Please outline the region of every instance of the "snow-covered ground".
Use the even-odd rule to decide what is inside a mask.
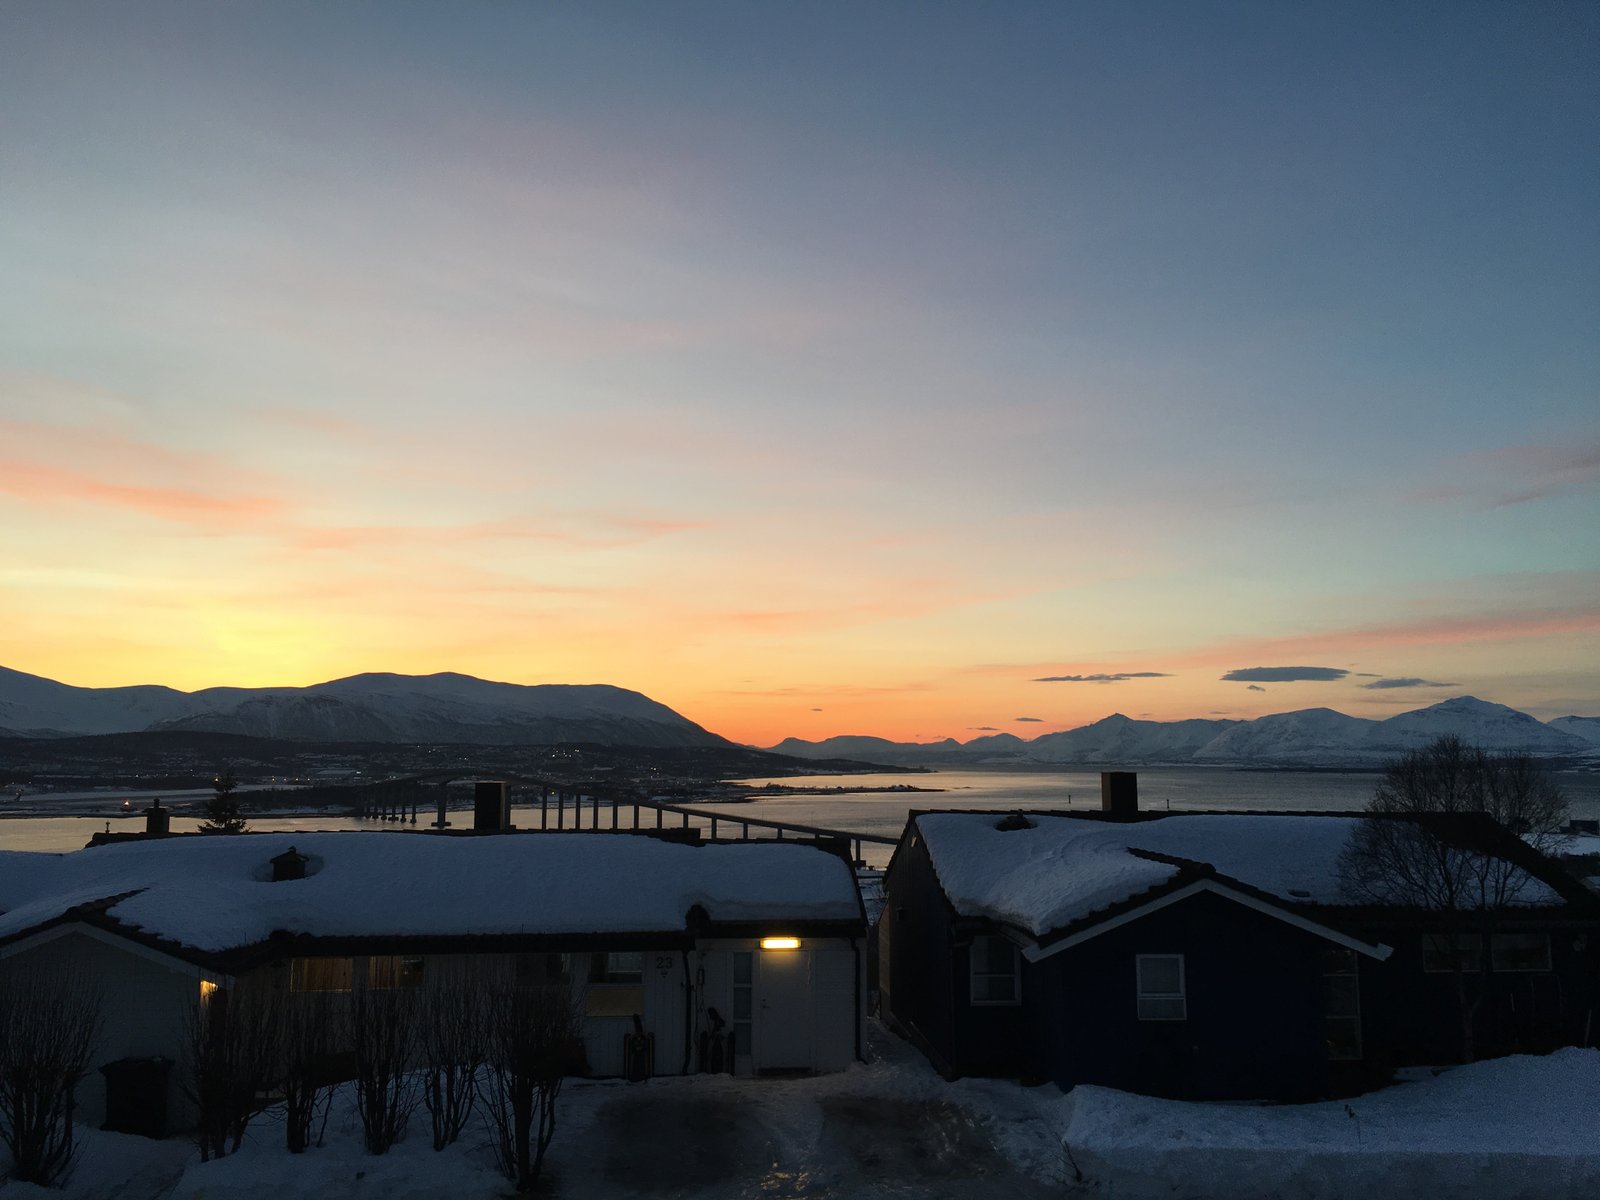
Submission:
[[[575,1082],[564,1092],[560,1124],[547,1166],[548,1196],[576,1200],[917,1197],[921,1200],[1025,1200],[1055,1196],[1332,1200],[1347,1197],[1591,1200],[1600,1194],[1600,1051],[1568,1049],[1546,1057],[1513,1057],[1432,1074],[1345,1102],[1290,1106],[1182,1103],[1081,1086],[1070,1093],[991,1080],[942,1081],[914,1051],[874,1026],[868,1065],[835,1075],[785,1081],[695,1077],[638,1083]],[[324,1147],[295,1157],[282,1150],[282,1126],[262,1118],[239,1155],[202,1165],[184,1141],[158,1142],[90,1131],[79,1167],[65,1193],[10,1185],[3,1200],[240,1200],[314,1195],[409,1200],[445,1196],[474,1200],[511,1194],[477,1133],[443,1154],[430,1150],[425,1111],[415,1115],[408,1138],[386,1157],[361,1152],[358,1123],[346,1104],[333,1116]]]

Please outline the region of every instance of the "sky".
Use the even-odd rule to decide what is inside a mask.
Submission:
[[[866,733],[906,740],[1053,732],[1116,712],[1163,720],[1320,707],[1379,717],[1467,692],[1548,718],[1600,709],[1600,5],[1576,4],[918,3],[150,3],[0,5],[0,664],[77,685],[298,685],[373,670],[632,687],[741,742]]]

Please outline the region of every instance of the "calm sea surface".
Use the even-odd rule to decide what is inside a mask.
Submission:
[[[852,789],[909,785],[930,790],[914,792],[828,792],[818,795],[761,797],[744,804],[697,805],[725,819],[743,816],[894,837],[899,834],[911,809],[961,808],[982,810],[1095,808],[1099,803],[1099,773],[1086,771],[986,771],[954,769],[923,774],[845,775],[743,780],[756,795],[769,782],[780,786]],[[1302,811],[1359,809],[1371,797],[1377,774],[1349,772],[1245,771],[1222,768],[1158,768],[1139,771],[1140,804],[1148,810],[1267,809]],[[66,851],[84,846],[91,834],[106,828],[132,832],[143,828],[143,817],[116,812],[125,796],[142,808],[149,794],[118,793],[92,797],[28,798],[31,804],[57,803],[76,812],[99,808],[95,815],[0,817],[0,850]],[[331,815],[250,816],[251,830],[280,832],[414,827]],[[1600,773],[1565,772],[1558,775],[1576,817],[1600,818]],[[539,826],[538,809],[517,808],[512,819],[523,828]],[[194,829],[199,819],[174,816],[174,830]],[[471,822],[467,812],[454,812],[451,819],[457,828]],[[887,860],[888,846],[879,853],[867,852],[868,861]],[[419,815],[418,829],[425,827],[433,814]],[[166,800],[188,799],[164,792]]]

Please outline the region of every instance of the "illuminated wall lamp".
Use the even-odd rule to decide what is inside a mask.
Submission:
[[[202,979],[199,984],[199,989],[200,999],[202,1003],[208,1003],[219,989],[219,985],[213,981]]]
[[[761,938],[760,945],[763,950],[795,950],[801,948],[801,942],[798,937],[790,936],[773,936]]]

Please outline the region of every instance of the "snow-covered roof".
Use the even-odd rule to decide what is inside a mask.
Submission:
[[[995,813],[924,813],[915,818],[941,885],[959,915],[989,918],[1019,927],[1038,938],[1176,880],[1181,865],[1140,856],[1137,850],[1212,867],[1215,872],[1292,906],[1360,904],[1341,887],[1338,859],[1359,822],[1351,817],[1316,815],[1192,814],[1124,822],[1042,813],[1029,814],[1033,827],[1000,831]],[[1530,878],[1516,899],[1522,905],[1560,904],[1561,898],[1543,882]]]
[[[320,937],[350,937],[683,932],[691,906],[701,905],[713,922],[854,921],[862,915],[852,870],[842,859],[810,846],[769,842],[691,846],[640,836],[609,834],[520,834],[474,838],[405,833],[297,833],[291,836],[183,837],[106,846],[63,854],[0,852],[0,940],[37,927],[78,906],[121,896],[104,911],[122,926],[199,950],[217,952],[258,944],[277,931]],[[306,879],[272,882],[269,861],[292,846],[310,859]]]

